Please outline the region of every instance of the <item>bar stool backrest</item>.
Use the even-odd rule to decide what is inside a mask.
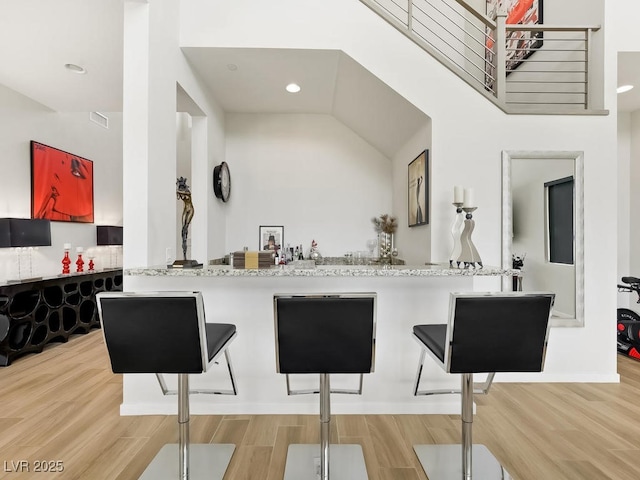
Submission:
[[[117,292],[104,292],[97,295],[98,312],[105,341],[114,373],[199,373],[205,372],[208,361],[203,299],[200,292],[151,292],[139,293]]]
[[[371,373],[374,369],[376,309],[376,293],[354,294],[274,295],[274,308],[277,372],[291,374]]]
[[[543,369],[549,330],[549,319],[555,296],[553,293],[533,293],[516,292],[512,293],[463,294],[452,293],[450,299],[449,319],[444,356],[445,370],[451,373],[524,372],[539,372]]]

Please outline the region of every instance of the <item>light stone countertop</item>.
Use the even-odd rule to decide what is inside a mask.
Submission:
[[[227,265],[209,265],[202,268],[188,269],[159,267],[137,268],[130,268],[125,270],[125,276],[165,276],[188,277],[198,276],[209,277],[275,277],[279,276],[290,277],[436,277],[459,276],[515,276],[520,275],[521,271],[487,266],[475,269],[450,268],[448,264],[430,264],[428,265],[399,265],[395,266],[363,265],[319,265],[314,268],[296,268],[292,266],[275,266],[265,269],[234,269]]]

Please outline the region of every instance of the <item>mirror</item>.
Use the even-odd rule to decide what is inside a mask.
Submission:
[[[557,294],[550,325],[567,327],[584,326],[584,316],[583,173],[583,153],[570,151],[503,151],[502,156],[502,268],[512,268],[513,256],[523,257],[521,290],[526,291],[550,291]],[[504,278],[503,291],[511,291],[513,287],[512,278]]]

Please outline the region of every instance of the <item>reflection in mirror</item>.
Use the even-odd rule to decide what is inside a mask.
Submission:
[[[502,268],[512,268],[514,256],[523,258],[522,277],[520,282],[513,282],[509,279],[504,279],[503,290],[511,290],[516,284],[524,291],[550,291],[557,294],[551,321],[552,326],[582,326],[584,321],[583,256],[583,152],[538,152],[504,151],[502,160],[503,178],[502,229]]]

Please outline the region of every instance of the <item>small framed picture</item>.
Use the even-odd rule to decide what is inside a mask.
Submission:
[[[425,150],[412,161],[408,166],[408,226],[411,227],[421,225],[429,224],[429,206],[428,202],[429,194],[428,167],[428,150]]]
[[[284,241],[284,226],[259,226],[259,250],[280,250]]]

